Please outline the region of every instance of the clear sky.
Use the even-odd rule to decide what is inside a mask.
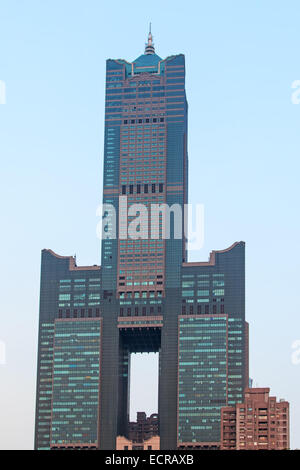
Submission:
[[[191,253],[190,260],[206,260],[211,249],[223,249],[240,240],[246,241],[246,315],[250,325],[250,374],[256,386],[270,386],[272,394],[291,402],[291,446],[300,448],[300,364],[292,364],[292,343],[300,338],[300,232],[299,207],[300,105],[291,104],[292,83],[300,78],[299,1],[259,0],[178,1],[174,0],[143,2],[56,0],[0,0],[0,79],[6,83],[6,104],[0,104],[1,208],[1,293],[0,340],[6,345],[6,362],[0,366],[0,449],[33,448],[40,259],[40,249],[49,248],[62,255],[77,255],[78,264],[100,263],[100,243],[96,236],[96,209],[101,200],[104,112],[105,58],[122,58],[133,60],[143,52],[150,20],[157,52],[162,57],[183,52],[186,57],[186,83],[189,106],[189,182],[190,202],[205,204],[205,244],[200,251]],[[150,380],[156,359],[149,355],[147,367],[135,356],[134,378],[139,371],[145,376],[138,382],[133,378],[132,414],[137,410],[156,411],[156,379]]]

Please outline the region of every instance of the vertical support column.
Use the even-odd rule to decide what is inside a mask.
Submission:
[[[117,307],[116,302],[111,299],[103,300],[102,355],[100,373],[100,395],[101,399],[100,406],[100,449],[107,450],[114,450],[116,447],[118,408],[119,371],[119,332],[117,326],[117,316],[116,312]]]
[[[119,345],[119,379],[118,402],[118,418],[117,435],[128,437],[129,408],[130,394],[130,354],[128,346],[123,340],[120,334]]]
[[[178,392],[178,318],[180,302],[179,289],[168,289],[165,304],[164,324],[162,330],[160,360],[159,397],[160,442],[160,446],[161,450],[175,450],[177,447],[177,414]]]

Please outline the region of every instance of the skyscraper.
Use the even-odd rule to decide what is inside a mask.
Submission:
[[[130,356],[136,352],[159,352],[159,432],[161,449],[173,449],[185,447],[206,447],[217,448],[220,444],[221,407],[243,400],[243,389],[248,385],[247,328],[245,321],[245,277],[244,242],[236,243],[226,250],[212,252],[208,262],[191,263],[187,262],[184,213],[188,193],[187,104],[185,89],[185,57],[181,54],[161,59],[155,52],[152,35],[150,30],[144,53],[132,62],[107,59],[104,152],[102,266],[78,267],[73,257],[62,257],[49,250],[42,251],[38,369],[36,417],[36,448],[90,448],[115,449],[117,436],[128,437],[130,383]]]

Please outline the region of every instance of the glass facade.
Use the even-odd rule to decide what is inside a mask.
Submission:
[[[54,322],[44,322],[40,324],[39,343],[40,352],[39,375],[39,382],[37,390],[37,398],[36,429],[37,445],[38,449],[43,450],[49,449],[51,418],[52,383],[53,359]]]
[[[179,341],[178,410],[178,443],[209,442],[220,442],[220,427],[221,407],[227,405],[227,364],[228,360],[227,339],[227,315],[209,317],[205,316],[183,317],[179,318]]]
[[[98,439],[100,362],[101,321],[96,319],[87,320],[56,320],[55,325],[53,374],[52,422],[51,433],[51,446],[68,445],[98,444]]]
[[[128,208],[133,204],[142,204],[147,208],[150,219],[151,204],[169,204],[186,202],[185,185],[187,165],[186,134],[187,103],[185,93],[185,64],[183,55],[171,56],[163,60],[153,52],[147,54],[143,54],[131,63],[124,60],[108,60],[106,72],[106,102],[104,164],[104,204],[113,204],[121,217],[126,216]],[[149,296],[151,291],[156,298],[165,294],[165,242],[162,238],[162,213],[151,224],[151,228],[141,223],[140,234],[136,239],[127,236],[127,232],[121,235],[119,240],[104,239],[102,243],[102,267],[105,274],[104,287],[108,289],[116,288],[120,296],[125,295],[128,299]],[[175,265],[177,273],[182,259],[183,239],[176,248],[178,261]],[[112,221],[108,213],[104,218],[105,230],[109,234]],[[126,207],[120,207],[120,200],[122,196],[127,198]],[[135,213],[128,216],[128,226],[137,217]],[[170,243],[170,260],[174,257],[174,244]],[[174,185],[170,194],[168,184]]]

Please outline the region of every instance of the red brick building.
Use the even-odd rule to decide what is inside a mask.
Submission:
[[[157,435],[138,443],[128,439],[123,436],[117,436],[116,443],[116,450],[160,450],[160,437]]]
[[[155,413],[148,417],[145,412],[137,412],[137,420],[133,422],[128,422],[128,436],[117,436],[116,445],[117,450],[160,450],[159,423],[158,414]]]
[[[158,414],[152,414],[151,416],[147,417],[145,412],[137,412],[137,420],[134,422],[129,422],[129,440],[132,440],[134,442],[141,442],[151,438],[159,434],[159,425]]]
[[[232,407],[223,407],[221,411],[221,450],[283,450],[289,448],[289,403],[283,400],[277,401],[275,397],[269,397],[270,388],[249,388],[245,390],[245,398],[243,403],[239,403]]]

